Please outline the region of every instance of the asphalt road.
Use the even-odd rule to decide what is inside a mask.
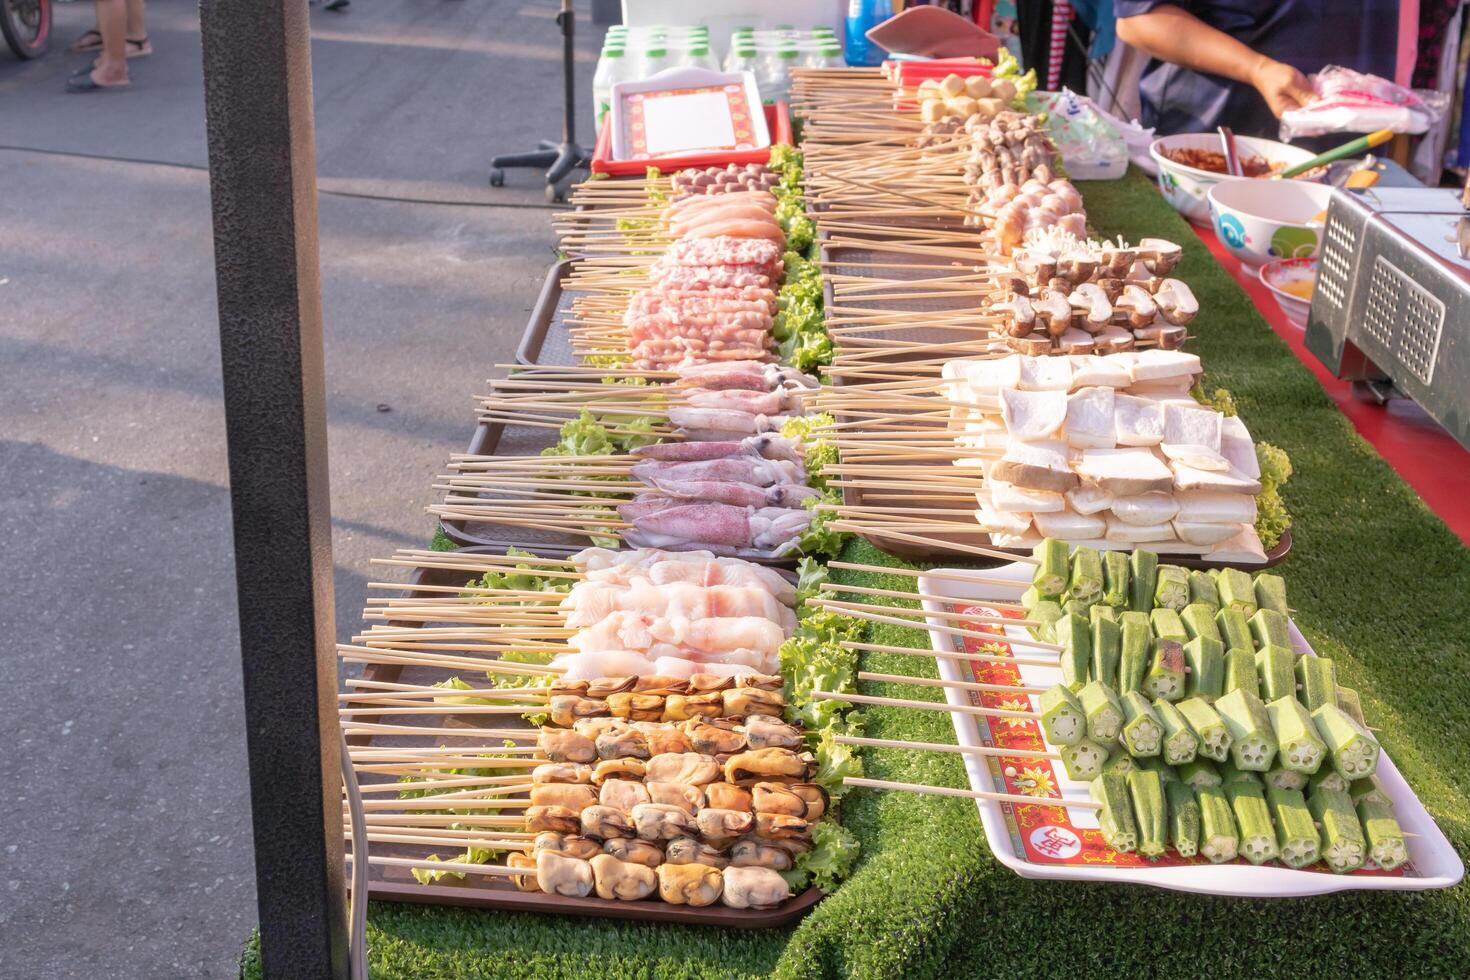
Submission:
[[[90,4],[57,5],[55,51],[24,65],[0,49],[0,565],[5,705],[0,721],[0,977],[233,977],[240,944],[256,921],[215,306],[196,7],[192,0],[152,0],[147,13],[156,55],[133,62],[129,92],[63,95],[64,77],[84,61],[63,47],[93,23]],[[559,135],[559,38],[551,18],[556,4],[458,0],[358,1],[345,16],[312,9],[338,635],[351,633],[372,571],[368,559],[428,540],[431,478],[470,435],[473,392],[513,351],[554,250],[538,177],[522,171],[501,191],[485,186],[487,157]],[[599,33],[586,24],[584,7],[579,64],[583,110]]]

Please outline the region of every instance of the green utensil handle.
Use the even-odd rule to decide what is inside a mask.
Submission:
[[[1275,176],[1278,179],[1292,178],[1327,163],[1364,152],[1389,140],[1393,134],[1391,130],[1381,130],[1354,140],[1318,155],[1302,163],[1285,169]]]

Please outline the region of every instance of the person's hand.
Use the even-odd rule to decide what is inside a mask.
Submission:
[[[1315,99],[1315,95],[1305,76],[1293,66],[1263,57],[1251,74],[1251,82],[1264,98],[1274,116],[1280,118],[1285,111],[1303,107]]]

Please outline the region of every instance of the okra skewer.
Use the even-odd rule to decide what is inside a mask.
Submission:
[[[1362,866],[1367,856],[1368,848],[1355,807],[1345,791],[1320,784],[1307,799],[1311,815],[1320,828],[1322,858],[1334,873],[1342,874],[1356,870]]]
[[[1107,745],[1117,741],[1124,721],[1124,713],[1116,695],[1109,686],[1097,680],[1092,680],[1082,687],[1077,697],[1086,718],[1087,737],[1097,742]]]
[[[1186,681],[1186,696],[1199,697],[1211,703],[1224,694],[1225,676],[1224,648],[1221,642],[1209,636],[1197,635],[1182,647],[1189,671]]]
[[[1295,654],[1291,649],[1274,644],[1270,644],[1260,648],[1256,653],[1254,658],[1260,684],[1260,697],[1266,701],[1273,701],[1283,697],[1296,697]]]
[[[1161,754],[1164,762],[1170,765],[1182,765],[1193,761],[1200,750],[1201,738],[1178,706],[1160,698],[1155,700],[1152,706],[1163,731]]]
[[[1126,777],[1120,774],[1103,772],[1089,784],[1089,794],[1094,801],[1102,804],[1098,817],[1104,842],[1119,853],[1130,853],[1138,847],[1139,835],[1135,821],[1131,797]]]
[[[1253,637],[1249,628],[1249,621],[1239,609],[1231,607],[1220,608],[1215,617],[1215,623],[1221,639],[1228,649],[1254,650]]]
[[[1190,593],[1188,571],[1178,566],[1167,564],[1159,564],[1157,568],[1154,596],[1154,608],[1162,607],[1177,610],[1183,609],[1190,602]]]
[[[1300,791],[1268,787],[1265,795],[1276,829],[1278,851],[1280,860],[1290,868],[1297,869],[1313,864],[1318,860],[1320,852],[1320,842],[1316,824]]]
[[[1155,757],[1159,755],[1164,734],[1164,727],[1149,700],[1138,691],[1130,691],[1119,699],[1125,720],[1120,735],[1122,742],[1132,756],[1136,758]]]
[[[1090,639],[1091,651],[1090,676],[1116,690],[1118,683],[1118,668],[1121,657],[1121,631],[1117,622],[1102,612],[1112,613],[1112,608],[1107,606],[1094,606],[1090,612],[1097,613],[1092,618]]]
[[[1047,538],[1033,548],[1033,555],[1038,561],[1033,575],[1032,584],[1041,599],[1058,600],[1067,587],[1071,574],[1069,547],[1065,541]]]
[[[1073,600],[1089,604],[1101,601],[1104,590],[1104,570],[1101,555],[1096,549],[1088,546],[1079,546],[1072,551],[1067,592]]]
[[[1130,610],[1120,614],[1120,656],[1117,689],[1120,693],[1142,690],[1144,677],[1148,670],[1151,651],[1152,638],[1148,613]]]
[[[1196,570],[1190,570],[1188,577],[1190,593],[1190,604],[1198,604],[1208,607],[1212,615],[1219,609],[1220,603],[1218,589],[1214,578],[1204,571]]]
[[[1235,647],[1227,650],[1225,657],[1225,676],[1223,688],[1225,694],[1238,690],[1243,690],[1256,697],[1260,697],[1260,688],[1254,651],[1248,647]]]
[[[1237,689],[1219,699],[1214,706],[1230,733],[1230,757],[1234,764],[1243,771],[1264,772],[1270,769],[1277,753],[1278,748],[1265,706],[1259,698],[1242,689]]]
[[[1319,735],[1312,717],[1294,695],[1285,695],[1267,704],[1267,713],[1278,745],[1280,766],[1308,777],[1317,772],[1327,754],[1327,746]]]
[[[1324,704],[1311,713],[1311,718],[1330,756],[1333,767],[1346,779],[1353,780],[1371,776],[1376,770],[1380,750],[1377,742],[1369,732],[1335,705]]]
[[[1218,769],[1213,763],[1206,759],[1198,758],[1177,768],[1176,772],[1181,782],[1188,786],[1193,790],[1197,790],[1202,787],[1218,787],[1222,785],[1223,781]]]
[[[1120,551],[1108,551],[1102,555],[1104,584],[1102,603],[1111,608],[1120,609],[1127,608],[1129,601],[1130,572],[1128,555]]]
[[[1332,659],[1319,656],[1303,656],[1298,658],[1295,667],[1298,699],[1309,713],[1324,704],[1335,704],[1337,700],[1335,665]]]
[[[1147,614],[1155,607],[1154,599],[1157,581],[1158,555],[1145,550],[1135,549],[1131,554],[1129,560],[1129,607],[1131,611]]]
[[[1232,807],[1222,787],[1215,786],[1199,786],[1196,790],[1196,798],[1199,804],[1201,825],[1200,832],[1199,853],[1213,863],[1223,863],[1236,859],[1239,847],[1239,839]]]
[[[1259,785],[1241,781],[1227,782],[1223,789],[1230,802],[1239,832],[1239,855],[1258,866],[1279,856],[1277,836],[1263,790]]]
[[[1222,608],[1234,608],[1241,612],[1247,619],[1257,611],[1258,607],[1255,597],[1254,585],[1249,575],[1243,571],[1231,568],[1221,568],[1216,575],[1216,583]]]
[[[1199,847],[1201,817],[1199,804],[1192,789],[1176,777],[1165,782],[1164,789],[1168,811],[1170,843],[1182,858],[1192,858],[1198,853]]]
[[[1159,772],[1152,769],[1136,767],[1126,777],[1130,796],[1133,804],[1135,823],[1138,833],[1138,853],[1147,859],[1155,859],[1162,856],[1166,850],[1168,838],[1168,822],[1162,782]]]
[[[1284,578],[1276,574],[1263,571],[1256,574],[1253,581],[1253,590],[1258,608],[1272,610],[1289,618],[1290,612],[1286,598],[1286,586]]]
[[[1387,871],[1394,870],[1406,862],[1409,856],[1403,833],[1393,813],[1391,805],[1377,800],[1365,798],[1357,803],[1357,812],[1368,847],[1368,855],[1379,867]]]

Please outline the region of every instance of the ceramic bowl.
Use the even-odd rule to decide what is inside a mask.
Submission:
[[[1234,180],[1214,185],[1207,194],[1214,230],[1227,249],[1248,267],[1256,268],[1273,259],[1298,258],[1316,255],[1322,228],[1321,222],[1314,219],[1328,208],[1333,189],[1326,185],[1303,181],[1262,179],[1258,180]]]
[[[1212,222],[1206,196],[1211,187],[1224,182],[1232,182],[1246,179],[1187,166],[1174,161],[1164,154],[1164,150],[1197,149],[1220,151],[1221,141],[1218,133],[1182,134],[1158,138],[1150,145],[1149,154],[1159,167],[1157,181],[1164,198],[1189,221],[1206,227]],[[1243,156],[1263,157],[1272,163],[1290,166],[1304,162],[1315,155],[1309,151],[1278,142],[1254,137],[1236,136],[1237,147]],[[1320,179],[1320,172],[1310,179]],[[1308,178],[1298,178],[1299,182]]]
[[[1319,265],[1315,257],[1278,259],[1265,263],[1258,272],[1261,282],[1268,288],[1280,309],[1290,323],[1299,329],[1305,329],[1310,311],[1311,300],[1297,295],[1283,287],[1302,282],[1314,283]]]

